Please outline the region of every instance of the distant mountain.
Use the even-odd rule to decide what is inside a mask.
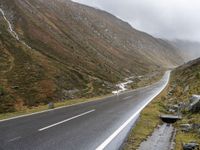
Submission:
[[[107,93],[112,89],[113,84],[129,76],[145,74],[157,70],[161,70],[181,64],[183,61],[182,57],[177,52],[176,48],[163,40],[155,38],[145,33],[135,30],[127,23],[106,12],[79,4],[66,0],[0,0],[0,61],[0,87],[4,93],[0,95],[1,100],[0,105],[0,112],[12,111],[20,108],[24,106],[36,106],[40,104],[45,104],[52,100],[56,101],[69,98],[99,95]]]
[[[185,61],[192,60],[200,57],[200,42],[196,42],[184,40],[174,40],[173,42],[172,40],[172,44],[178,48],[181,54],[182,55],[183,55]]]

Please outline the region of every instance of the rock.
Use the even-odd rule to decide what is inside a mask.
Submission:
[[[188,85],[184,88],[184,92],[187,92],[189,89],[189,85]]]
[[[169,91],[168,96],[172,96],[173,94],[174,93],[170,92]]]
[[[168,109],[168,112],[173,113],[175,113],[177,111],[173,109]]]
[[[50,109],[54,109],[54,103],[52,102],[51,101],[48,105],[49,110]]]
[[[19,86],[12,86],[11,88],[17,90],[15,89],[19,89]]]
[[[190,99],[190,103],[188,109],[189,111],[195,113],[196,112],[200,112],[200,95],[193,95]]]
[[[198,129],[196,130],[200,129],[200,124],[195,124],[197,123],[193,124],[192,123],[192,128],[194,129]]]
[[[192,103],[200,100],[200,95],[192,95],[192,97],[190,99],[190,103]]]
[[[63,99],[70,99],[74,98],[79,91],[78,89],[68,90],[63,89],[62,91],[63,97]]]
[[[183,145],[183,150],[199,150],[199,144],[198,144],[194,142],[191,142]]]
[[[177,105],[168,105],[168,111],[172,113],[179,112],[181,110],[181,106],[179,104]]]
[[[181,124],[180,126],[182,131],[187,132],[188,132],[192,129],[192,125],[190,124]]]

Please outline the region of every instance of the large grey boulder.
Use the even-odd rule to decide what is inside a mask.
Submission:
[[[194,95],[190,98],[189,111],[190,111],[194,113],[196,112],[200,112],[200,95]]]
[[[183,145],[183,150],[199,150],[199,144],[198,144],[194,142],[191,142]]]

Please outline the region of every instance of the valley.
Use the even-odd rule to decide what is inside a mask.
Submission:
[[[1,1],[1,21],[0,25],[1,33],[0,37],[1,58],[0,60],[3,67],[0,71],[0,84],[6,93],[1,97],[2,101],[0,108],[0,112],[6,112],[19,111],[25,107],[29,108],[47,104],[50,102],[57,102],[75,98],[100,96],[111,93],[117,83],[130,76],[138,76],[157,71],[163,71],[167,68],[182,64],[183,60],[174,47],[163,40],[155,38],[145,33],[136,30],[127,23],[118,19],[109,13],[76,3],[70,1],[54,0],[49,0],[45,2],[41,0],[37,1],[27,0],[13,0],[9,1]],[[4,68],[10,68],[6,73]]]

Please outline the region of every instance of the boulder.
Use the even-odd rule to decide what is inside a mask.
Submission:
[[[51,101],[48,105],[49,110],[50,109],[54,109],[54,103],[52,102]]]
[[[180,126],[181,130],[185,132],[189,132],[192,128],[192,125],[190,124],[181,124]]]
[[[183,144],[183,150],[199,150],[199,144],[198,144],[195,142],[189,142],[191,143]]]
[[[190,112],[197,113],[195,112],[200,112],[200,95],[193,95],[190,99],[190,101],[189,108],[188,108]]]

